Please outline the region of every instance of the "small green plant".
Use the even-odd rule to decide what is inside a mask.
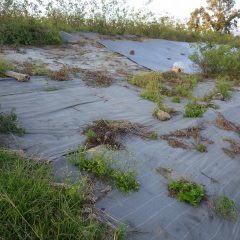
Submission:
[[[24,135],[25,131],[25,129],[21,127],[18,126],[17,116],[14,110],[13,110],[9,113],[0,113],[0,133],[15,133],[19,135],[20,136]]]
[[[231,94],[230,95],[230,90],[232,86],[232,84],[230,82],[221,80],[219,81],[218,81],[215,90],[214,88],[214,93],[218,94],[216,93],[218,93],[222,95],[223,99],[227,99],[230,98]]]
[[[203,199],[205,195],[203,187],[192,182],[184,179],[181,179],[177,181],[173,181],[168,184],[168,188],[170,195],[170,196],[175,197],[181,202],[185,202],[191,205],[198,207]]]
[[[185,106],[185,110],[184,117],[189,118],[195,118],[202,117],[206,110],[207,110],[206,107],[205,107],[198,103],[194,100],[195,101],[190,102]]]
[[[126,230],[125,225],[121,224],[123,225],[120,225],[120,226],[115,233],[114,238],[114,240],[124,240],[126,236]]]
[[[181,98],[179,96],[175,96],[172,98],[172,102],[175,103],[180,103],[181,102]]]
[[[97,176],[102,178],[108,181],[117,187],[118,187],[121,192],[139,191],[139,183],[136,178],[137,175],[136,172],[130,169],[124,171],[117,167],[114,167],[114,162],[112,158],[103,153],[99,152],[95,152],[92,154],[92,158],[89,158],[85,149],[80,146],[77,151],[77,152],[71,155],[71,159],[75,166],[79,167],[82,170],[90,172]]]
[[[49,71],[45,65],[41,63],[33,63],[28,61],[23,63],[21,68],[20,71],[25,74],[27,74],[31,76],[47,76],[49,73]]]
[[[200,143],[196,145],[197,152],[198,151],[202,153],[207,152],[207,148],[204,144]]]
[[[159,139],[158,138],[158,134],[156,132],[152,132],[150,138],[150,139],[155,140]]]
[[[0,77],[4,77],[6,72],[6,71],[13,70],[14,66],[13,65],[10,61],[3,58],[0,58]]]
[[[91,129],[89,129],[86,133],[87,141],[91,141],[96,138],[97,138],[97,134]]]
[[[237,217],[237,213],[236,206],[233,200],[230,199],[226,196],[221,196],[219,197],[218,197],[214,205],[214,209],[216,213],[220,216],[224,218],[232,221],[236,221]]]

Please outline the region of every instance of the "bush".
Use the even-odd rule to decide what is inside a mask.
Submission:
[[[191,55],[190,59],[198,65],[201,69],[203,74],[208,77],[214,76],[218,76],[229,77],[230,80],[239,80],[240,72],[240,50],[231,46],[227,45],[219,45],[208,44],[204,45],[199,45],[198,47],[198,51]]]
[[[38,162],[21,157],[15,153],[0,149],[0,213],[1,211],[0,227],[1,237],[4,239],[24,239],[28,240],[37,239],[71,239],[75,240],[80,239],[87,240],[104,239],[108,239],[107,227],[90,217],[86,219],[82,215],[84,204],[89,203],[86,196],[87,186],[86,180],[68,187],[55,187],[52,185],[53,179],[52,170],[50,165],[40,164]]]
[[[203,106],[202,105],[197,103],[196,101],[191,101],[193,102],[189,102],[185,107],[185,110],[184,117],[191,118],[195,118],[202,117],[204,113],[207,109]]]
[[[188,203],[194,206],[199,206],[205,195],[203,187],[198,185],[197,184],[184,179],[180,179],[182,180],[174,181],[170,182],[168,185],[168,189],[172,197],[176,197],[179,201]]]
[[[3,21],[0,26],[0,44],[12,44],[17,46],[20,45],[44,45],[59,44],[61,43],[61,39],[59,34],[57,30],[52,30],[48,29],[45,27],[36,19],[24,17],[21,18],[12,16],[12,17],[7,18],[7,20]]]

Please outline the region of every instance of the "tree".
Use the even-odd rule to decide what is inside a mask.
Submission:
[[[191,15],[190,19],[188,23],[188,27],[193,30],[201,31],[204,30],[211,30],[216,31],[222,33],[230,33],[231,30],[237,27],[237,21],[240,17],[240,10],[234,9],[235,4],[235,0],[207,0],[207,6],[206,8],[202,7],[195,9],[191,14]]]

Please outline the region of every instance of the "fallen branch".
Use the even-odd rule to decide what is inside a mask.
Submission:
[[[26,82],[30,80],[30,76],[26,74],[23,74],[12,71],[6,71],[5,74],[6,76],[11,77],[15,79],[20,82]]]

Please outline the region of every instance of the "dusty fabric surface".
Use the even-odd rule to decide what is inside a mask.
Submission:
[[[165,40],[159,39],[154,39],[150,40],[145,40],[141,42],[134,41],[128,40],[102,40],[99,42],[109,49],[113,51],[121,54],[127,57],[137,63],[152,70],[167,71],[171,70],[172,66],[177,66],[183,69],[187,73],[192,73],[200,71],[195,64],[190,60],[189,61],[189,56],[195,51],[193,45],[188,43]]]
[[[72,178],[78,177],[79,173],[67,160],[66,153],[76,149],[78,144],[83,143],[86,137],[82,135],[82,130],[91,122],[98,119],[121,120],[126,120],[149,126],[150,130],[155,131],[160,135],[191,126],[195,126],[202,122],[205,126],[202,135],[215,142],[207,145],[208,153],[200,153],[193,149],[176,149],[169,146],[167,142],[161,139],[155,140],[144,140],[137,137],[127,137],[122,142],[129,153],[129,161],[136,160],[135,168],[138,173],[138,179],[141,185],[139,192],[124,195],[115,189],[97,202],[97,206],[126,224],[129,235],[128,239],[147,240],[151,239],[172,240],[240,240],[240,218],[235,223],[224,220],[212,213],[205,204],[197,208],[179,202],[175,199],[169,197],[167,189],[167,179],[158,173],[157,168],[168,168],[172,170],[172,178],[185,177],[200,184],[204,185],[208,195],[226,195],[235,201],[239,212],[240,202],[240,175],[240,158],[232,159],[223,152],[222,148],[230,145],[223,139],[230,138],[240,142],[240,136],[236,133],[223,130],[216,127],[214,123],[218,111],[231,121],[240,124],[240,92],[235,92],[231,100],[227,102],[215,101],[220,106],[219,110],[208,110],[201,119],[189,119],[183,118],[184,101],[180,104],[174,104],[167,98],[167,105],[175,107],[180,113],[167,122],[160,122],[151,116],[154,108],[154,104],[141,98],[138,90],[118,78],[112,86],[105,88],[89,87],[78,77],[66,82],[61,82],[50,80],[46,77],[32,77],[29,83],[20,83],[12,79],[0,79],[0,97],[1,111],[6,112],[15,107],[21,125],[25,127],[27,134],[22,137],[0,134],[0,139],[13,148],[23,149],[28,155],[43,159],[49,159],[53,161],[56,177],[60,178],[66,174]],[[213,84],[209,83],[204,83],[196,89],[195,95],[203,94]],[[212,183],[203,173],[215,179],[220,183]],[[48,86],[56,86],[56,91],[45,91]],[[128,158],[124,153],[124,161]],[[62,52],[67,55],[67,49]],[[123,59],[124,63],[129,60]],[[138,67],[132,63],[134,68]]]

